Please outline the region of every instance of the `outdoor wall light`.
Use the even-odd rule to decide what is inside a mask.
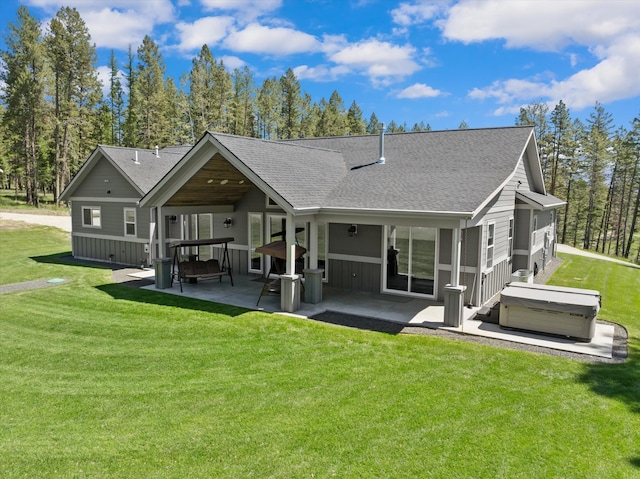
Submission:
[[[223,224],[224,228],[229,228],[233,223],[232,218],[226,218],[223,222]]]
[[[348,229],[348,236],[351,237],[356,236],[357,234],[357,225],[351,225]]]
[[[175,215],[171,215],[170,217],[169,215],[169,220],[171,224],[175,224],[177,221],[177,216]]]

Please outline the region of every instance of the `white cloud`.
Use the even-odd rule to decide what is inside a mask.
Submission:
[[[374,39],[371,39],[348,45],[329,56],[330,60],[336,63],[361,72],[369,77],[375,85],[387,85],[396,80],[401,79],[418,71],[420,67],[414,59],[416,49],[410,45],[400,46]]]
[[[586,45],[607,45],[623,34],[630,32],[637,32],[640,28],[640,2],[624,0],[594,1],[572,0],[523,0],[506,2],[499,0],[490,0],[482,2],[463,0],[451,7],[446,18],[437,22],[445,38],[469,43],[495,39],[505,39],[507,47],[525,47],[549,51],[556,51],[571,43]]]
[[[391,11],[391,14],[393,22],[402,26],[408,26],[425,22],[437,16],[443,9],[447,7],[448,2],[441,0],[436,0],[432,1],[424,1],[413,3],[403,2],[396,8]]]
[[[213,11],[217,10],[226,11],[233,11],[235,15],[246,21],[254,20],[263,15],[278,9],[282,6],[282,0],[199,0],[206,11]]]
[[[145,35],[152,35],[155,24],[174,22],[176,13],[171,0],[148,0],[136,2],[129,0],[111,0],[106,8],[104,0],[66,0],[65,5],[77,9],[88,28],[92,41],[99,47],[119,49],[125,49],[130,45],[135,47],[141,43]],[[28,0],[29,5],[39,7],[53,15],[59,10],[61,3],[57,0]]]
[[[331,67],[327,65],[319,65],[312,67],[305,65],[301,65],[292,69],[294,73],[299,80],[310,79],[317,81],[334,81],[341,77],[352,72],[346,66],[337,66]]]
[[[225,69],[229,71],[233,71],[234,69],[243,67],[246,63],[241,59],[235,56],[225,55],[219,59],[224,63]]]
[[[228,32],[233,25],[234,19],[229,16],[218,16],[216,17],[204,17],[199,19],[192,23],[178,22],[176,26],[180,40],[178,49],[188,51],[201,48],[205,43],[211,48],[226,36]]]
[[[398,98],[414,99],[421,98],[430,98],[439,96],[444,93],[439,90],[431,87],[423,83],[417,83],[400,91],[396,96]]]
[[[273,28],[255,23],[248,25],[245,29],[231,32],[222,44],[232,51],[262,54],[268,54],[276,56],[283,56],[291,54],[315,52],[321,50],[321,44],[316,37],[290,28],[277,27]]]
[[[540,100],[547,101],[552,108],[561,98],[570,108],[579,110],[594,105],[596,101],[606,103],[640,95],[640,85],[637,81],[640,70],[640,2],[619,0],[599,1],[566,0],[562,1],[536,0],[506,2],[498,0],[477,1],[463,0],[450,8],[447,17],[436,22],[446,39],[468,43],[503,39],[508,48],[529,48],[537,50],[557,52],[569,59],[570,66],[574,68],[579,64],[576,53],[562,51],[569,46],[585,47],[598,63],[594,66],[577,72],[563,79],[552,78],[547,80],[537,78],[519,79],[514,78],[496,82],[486,87],[473,89],[468,95],[473,99],[493,99],[500,106],[493,112],[497,115],[516,113],[521,105]]]

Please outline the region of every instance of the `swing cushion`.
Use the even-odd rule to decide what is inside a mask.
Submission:
[[[203,279],[221,277],[227,273],[221,271],[218,260],[214,259],[211,259],[206,261],[185,261],[179,263],[179,269],[180,277],[184,279]]]

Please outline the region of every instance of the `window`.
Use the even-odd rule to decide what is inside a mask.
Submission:
[[[249,269],[248,267],[249,272],[259,273],[263,273],[263,263],[262,265],[263,255],[255,252],[256,248],[263,245],[263,232],[262,213],[249,213]]]
[[[508,242],[508,254],[509,258],[512,258],[513,254],[513,246],[514,224],[514,218],[510,218],[509,221]]]
[[[124,208],[124,220],[125,236],[136,236],[136,210],[133,208]]]
[[[537,218],[538,220],[537,215],[534,215],[533,218],[533,225],[532,242],[532,246],[535,246],[536,242],[537,231],[538,227],[537,228],[538,223]]]
[[[487,269],[492,268],[493,264],[494,243],[495,233],[495,224],[491,223],[487,225],[486,253],[486,265]]]
[[[83,223],[82,223],[84,227],[88,227],[101,228],[101,207],[82,207],[83,215]]]

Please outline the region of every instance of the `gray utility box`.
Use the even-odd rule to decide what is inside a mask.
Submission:
[[[155,283],[155,287],[158,289],[164,289],[171,288],[172,282],[172,260],[169,258],[155,258],[154,261]]]
[[[595,332],[595,320],[600,307],[601,298],[598,291],[554,286],[522,283],[511,283],[501,291],[499,324],[503,327],[562,336],[588,342],[593,339]]]
[[[529,270],[523,269],[519,269],[521,270],[517,270],[511,274],[511,282],[533,283],[533,272]]]

